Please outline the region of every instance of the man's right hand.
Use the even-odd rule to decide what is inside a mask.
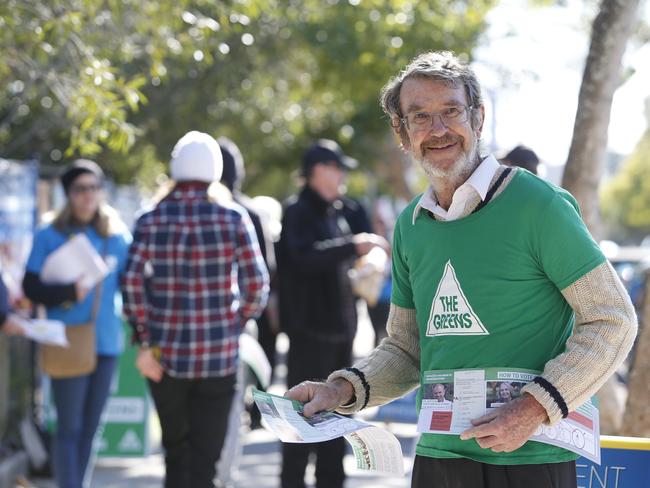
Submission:
[[[163,376],[164,370],[161,364],[155,357],[151,348],[139,348],[136,360],[136,366],[143,376],[155,382],[160,382]]]
[[[305,381],[295,386],[285,393],[285,397],[305,403],[303,413],[307,417],[322,411],[332,411],[342,405],[348,404],[354,394],[354,389],[352,384],[348,381],[342,378],[338,378],[331,382],[321,382]]]

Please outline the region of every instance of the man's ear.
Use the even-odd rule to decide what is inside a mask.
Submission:
[[[485,110],[484,105],[480,105],[476,110],[478,115],[477,118],[477,126],[475,130],[477,134],[477,137],[480,138],[482,131],[484,123],[485,117]]]
[[[404,151],[408,151],[411,145],[408,137],[408,133],[401,120],[396,114],[391,117],[391,127],[400,144],[400,146]]]
[[[402,127],[394,129],[394,133],[400,144],[401,149],[407,153],[411,148],[411,144],[408,135],[407,131]]]

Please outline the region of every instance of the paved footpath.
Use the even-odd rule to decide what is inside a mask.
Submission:
[[[236,488],[278,488],[281,458],[279,442],[274,435],[263,429],[259,429],[245,434],[244,443],[244,451],[234,486]],[[120,459],[100,459],[96,468],[92,488],[161,488],[164,471],[162,454],[155,454],[148,457],[130,460]],[[350,453],[345,459],[346,472],[349,476],[345,486],[349,488],[405,488],[409,486],[409,475],[402,478],[395,478],[371,476],[356,470],[353,457]],[[413,450],[414,436],[400,436],[405,457],[405,470],[410,470],[412,459],[409,455]],[[308,472],[307,481],[314,484],[313,467]],[[398,426],[403,430],[414,431],[415,426]]]
[[[164,463],[160,448],[157,418],[153,417],[152,426],[154,433],[152,454],[146,458],[118,459],[100,458],[97,462],[91,488],[161,488],[164,474]],[[243,452],[233,488],[279,488],[279,477],[281,461],[281,444],[273,434],[263,429],[243,432]],[[377,424],[381,427],[391,430],[398,438],[402,445],[406,475],[402,478],[372,476],[357,470],[352,454],[346,455],[344,462],[348,477],[345,488],[407,488],[410,484],[410,470],[412,466],[414,447],[416,438],[415,425],[401,424]],[[371,348],[374,333],[364,310],[360,310],[359,330],[355,342],[354,350],[356,358],[366,356]],[[32,488],[57,488],[51,480],[32,479]],[[308,469],[307,476],[308,486],[313,486],[314,480],[313,463]],[[270,389],[271,393],[282,394],[285,387],[281,382]],[[280,341],[278,348],[280,355],[287,351],[286,341]],[[278,369],[278,377],[282,378],[287,369],[281,364]]]

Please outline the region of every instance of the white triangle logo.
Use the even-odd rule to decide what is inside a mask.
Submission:
[[[137,434],[132,430],[128,430],[124,435],[120,441],[118,447],[119,451],[127,452],[136,451],[140,451],[142,448],[142,444]]]
[[[445,264],[444,272],[437,289],[432,304],[431,311],[427,326],[426,336],[452,335],[490,335],[487,330],[473,310],[461,288],[454,269],[450,261]]]

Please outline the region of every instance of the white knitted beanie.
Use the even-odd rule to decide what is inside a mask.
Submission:
[[[222,155],[217,141],[211,136],[205,133],[194,131],[190,131],[183,136],[176,144],[171,154],[172,158],[170,164],[170,168],[171,178],[176,181],[199,181],[211,183],[220,180],[223,168]]]

